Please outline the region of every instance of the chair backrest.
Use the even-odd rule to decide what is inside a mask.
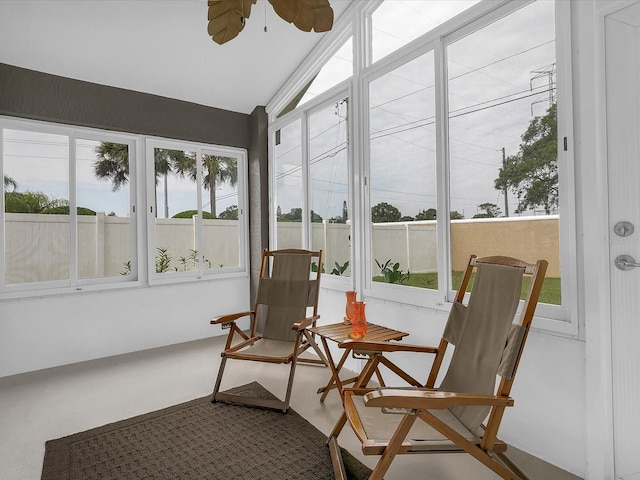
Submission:
[[[440,385],[441,390],[482,394],[494,394],[508,396],[536,306],[547,264],[544,260],[531,264],[508,257],[489,257],[478,259],[472,256],[470,260],[447,323],[441,344],[445,349],[448,342],[456,346],[446,374]],[[467,428],[476,432],[490,409],[483,407],[456,407],[451,410]],[[514,323],[520,300],[524,274],[532,274],[530,287],[518,322]],[[474,268],[476,277],[466,307],[462,302]],[[497,374],[503,378],[496,390]]]
[[[317,308],[320,278],[322,269],[322,251],[312,251],[297,249],[285,249],[287,250],[264,251],[256,300],[256,312],[264,326],[262,334],[264,338],[286,341],[295,341],[296,334],[292,329],[292,324],[307,317],[307,309],[311,306],[313,316],[317,314]],[[316,271],[312,273],[312,262],[316,264]]]

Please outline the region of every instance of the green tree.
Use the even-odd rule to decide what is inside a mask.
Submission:
[[[194,209],[190,210],[188,210],[180,212],[172,216],[172,218],[190,219],[194,216],[197,215],[198,211]],[[201,212],[203,213],[203,219],[214,219],[217,217],[215,217],[210,213],[206,211]]]
[[[232,205],[228,207],[220,214],[218,218],[228,220],[237,220],[238,218],[238,206],[236,205]]]
[[[492,203],[482,203],[477,207],[485,212],[479,213],[473,216],[472,218],[493,218],[501,216],[502,212],[498,206]]]
[[[289,213],[281,215],[277,218],[277,221],[292,222],[302,222],[302,208],[292,208]],[[311,223],[322,223],[323,218],[312,210],[311,211]]]
[[[41,213],[65,215],[69,215],[69,201],[58,198],[50,198],[45,193],[28,191],[24,192],[5,192],[4,197],[4,208],[6,213]],[[93,215],[97,214],[93,210],[82,207],[77,207],[78,215]]]
[[[464,219],[464,215],[463,215],[458,212],[454,210],[450,212],[450,219],[453,220]]]
[[[376,223],[385,222],[398,222],[402,216],[400,211],[396,207],[385,202],[381,202],[371,208],[371,214],[372,222]]]
[[[506,158],[497,178],[494,183],[495,188],[502,191],[507,189],[515,193],[518,198],[517,214],[536,207],[543,207],[547,215],[558,210],[557,136],[557,113],[556,104],[552,104],[544,116],[533,118],[523,135],[518,154]]]
[[[344,224],[347,222],[348,218],[348,213],[347,202],[343,201],[342,213],[340,216],[336,216],[329,219],[329,223],[339,223]]]
[[[415,220],[435,220],[436,218],[436,209],[432,208],[428,208],[430,209],[420,211],[417,215],[416,214]]]

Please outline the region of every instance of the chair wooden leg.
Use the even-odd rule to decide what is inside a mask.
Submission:
[[[282,409],[283,413],[287,413],[288,407],[289,407],[290,399],[292,391],[294,377],[297,361],[298,360],[294,357],[291,363],[290,373],[289,376],[285,398]]]
[[[448,425],[426,410],[419,410],[416,415],[452,441],[466,452],[475,458],[502,478],[506,480],[524,480],[518,474],[512,471],[494,458],[487,452],[482,449],[465,438]]]
[[[338,420],[334,426],[329,436],[329,440],[333,437],[337,438],[341,432],[345,425],[347,420],[347,416],[345,412],[343,410]]]
[[[336,437],[330,437],[328,441],[330,452],[334,473],[334,480],[347,480],[347,477],[342,457],[342,454]]]
[[[408,414],[403,417],[387,445],[381,457],[368,480],[382,480],[389,468],[402,444],[406,438],[417,417],[411,414]]]
[[[224,370],[226,365],[227,357],[223,354],[222,358],[216,381],[213,392],[211,402],[214,403],[216,402],[216,396],[219,390],[223,375]]]
[[[518,466],[511,461],[504,453],[494,453],[495,456],[511,470],[524,480],[529,480],[529,477],[524,474],[518,467]]]
[[[224,372],[224,368],[227,363],[227,359],[226,355],[222,355],[222,360],[220,363],[220,367],[218,370],[218,378],[216,378],[216,383],[214,387],[213,388],[213,395],[211,398],[211,403],[215,403],[216,401],[216,394],[217,396],[219,389],[220,391],[220,385],[222,382],[222,376]]]

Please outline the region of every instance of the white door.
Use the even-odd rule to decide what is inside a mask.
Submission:
[[[640,480],[640,442],[638,438],[640,431],[640,268],[633,265],[640,262],[640,33],[640,2],[608,15],[605,20],[605,36],[608,180],[609,196],[611,301],[613,409],[614,443],[614,462],[616,479]]]

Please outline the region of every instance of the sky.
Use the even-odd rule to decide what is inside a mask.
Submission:
[[[549,104],[549,82],[555,79],[544,72],[555,62],[553,3],[545,0],[525,7],[513,14],[447,45],[450,169],[451,208],[469,218],[478,212],[481,203],[494,203],[504,212],[504,194],[492,187],[501,165],[503,147],[507,156],[517,154],[521,136],[534,115],[543,115]],[[396,206],[405,216],[414,216],[423,210],[436,207],[435,80],[433,52],[428,52],[413,61],[372,80],[369,91],[370,153],[370,205],[386,202]],[[341,215],[344,201],[348,198],[347,118],[348,102],[341,98],[310,117],[311,159],[310,208],[326,219]],[[52,198],[69,199],[67,138],[61,135],[35,134],[6,130],[4,134],[4,173],[18,181],[18,191],[42,191]],[[419,1],[395,0],[384,3],[373,15],[373,61],[379,59],[477,2],[458,0]],[[97,141],[79,139],[77,143],[77,205],[123,217],[129,215],[129,184],[114,192],[110,182],[95,177],[93,170]],[[280,144],[276,146],[277,203],[284,213],[301,206],[301,140],[297,123],[281,131]],[[352,68],[351,40],[348,40],[320,73],[303,99],[303,103],[350,76]],[[196,185],[190,180],[170,175],[167,179],[169,194],[169,215],[196,208]],[[237,189],[224,184],[218,188],[217,213],[237,202]],[[512,215],[518,200],[509,195],[509,210]],[[208,192],[203,190],[203,209],[208,210]],[[161,181],[159,188],[159,205],[164,204]]]
[[[450,190],[451,208],[469,218],[482,211],[478,205],[492,203],[513,216],[518,200],[510,193],[506,207],[503,193],[493,188],[504,156],[517,155],[522,135],[534,117],[544,115],[550,104],[549,97],[555,87],[555,34],[553,2],[544,0],[524,7],[518,11],[447,45],[450,170]],[[433,52],[428,52],[413,61],[372,80],[369,87],[370,157],[370,206],[385,202],[395,205],[405,216],[414,216],[423,210],[436,207],[435,78]],[[373,15],[373,61],[377,60],[476,2],[447,0],[435,2],[395,0],[383,4]],[[276,147],[277,202],[283,213],[300,206],[300,140],[299,123],[281,131],[281,144]],[[349,76],[352,67],[351,44],[350,40],[325,66],[307,92],[303,103]],[[342,202],[322,197],[316,179],[326,182],[335,166],[334,157],[328,162],[311,153],[311,192],[313,205],[333,205],[330,210],[313,209],[326,219],[341,214]],[[317,152],[336,153],[336,129],[328,130],[313,140]],[[347,183],[345,165],[342,179],[327,190],[333,197],[338,188]],[[528,211],[523,214],[541,213]]]
[[[68,136],[62,135],[5,129],[3,133],[4,159],[4,174],[16,180],[18,192],[43,192],[51,199],[70,200],[69,181],[69,145]],[[131,188],[129,182],[114,191],[112,183],[109,179],[97,178],[94,172],[94,166],[97,160],[96,148],[100,145],[100,141],[78,138],[76,142],[76,204],[81,207],[122,217],[129,217]],[[197,194],[196,185],[191,179],[170,175],[167,178],[169,196],[169,217],[185,210],[197,209]],[[218,200],[215,205],[218,213],[237,203],[237,186],[219,185],[216,191]],[[163,177],[161,177],[158,189],[158,204],[164,205]],[[203,210],[209,210],[209,192],[203,189]],[[159,212],[160,218],[165,215],[162,207]]]

